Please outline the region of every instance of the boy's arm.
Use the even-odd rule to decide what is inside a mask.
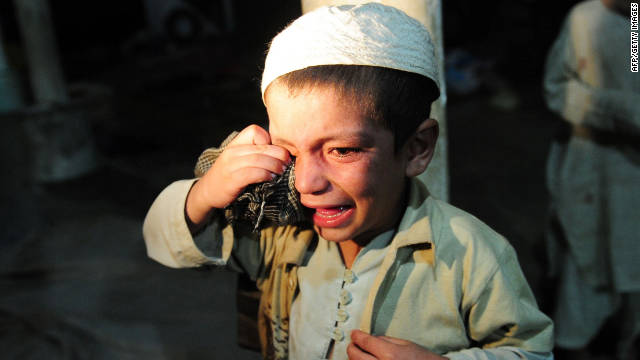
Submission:
[[[277,174],[282,174],[290,160],[289,152],[282,147],[271,145],[269,133],[257,125],[251,125],[239,133],[229,144],[199,181],[195,183],[188,195],[185,208],[188,218],[196,228],[204,223],[214,209],[223,209],[235,200],[247,185],[273,180]]]
[[[485,272],[469,270],[469,286],[464,289],[465,296],[461,307],[465,313],[467,333],[476,346],[439,355],[409,341],[382,336],[372,336],[357,330],[351,333],[352,345],[347,349],[352,359],[417,359],[432,360],[445,358],[455,360],[485,360],[489,359],[512,360],[528,359],[532,360],[545,359],[553,359],[552,350],[553,343],[552,338],[553,326],[551,320],[538,309],[532,293],[518,263],[515,252],[509,244],[505,246],[495,260],[496,265],[493,270],[485,275],[477,275]]]
[[[553,337],[553,322],[539,310],[532,292],[518,262],[516,253],[511,246],[507,245],[497,259],[497,267],[489,278],[476,279],[475,284],[464,290],[470,294],[478,294],[467,300],[471,306],[463,304],[463,308],[468,308],[467,317],[468,334],[478,347],[467,349],[446,354],[444,356],[454,360],[471,359],[552,359]]]
[[[346,350],[350,360],[392,359],[433,360],[520,360],[524,359],[533,360],[554,360],[551,352],[538,353],[528,352],[518,348],[512,347],[501,347],[493,349],[486,349],[474,348],[446,354],[441,356],[430,351],[429,350],[409,341],[385,336],[373,336],[358,330],[354,330],[351,334],[352,342]]]
[[[192,235],[206,225],[215,210],[223,208],[230,204],[247,185],[272,179],[277,174],[281,174],[290,160],[288,152],[283,148],[271,145],[269,134],[263,129],[254,125],[246,128],[228,145],[213,165],[201,179],[177,181],[166,188],[153,203],[146,217],[143,230],[149,256],[167,266],[174,267],[191,267],[206,264],[220,264],[227,261],[233,245],[233,231],[230,226],[225,226],[224,219],[217,217],[209,227],[217,227],[217,240],[221,242],[222,253],[220,258],[208,256],[198,249]]]
[[[205,265],[224,266],[236,271],[245,273],[255,279],[262,269],[264,264],[271,260],[264,257],[272,252],[269,249],[274,245],[274,240],[277,235],[271,231],[263,230],[260,234],[233,228],[227,224],[223,215],[217,211],[213,213],[207,224],[203,225],[197,234],[191,234],[185,213],[184,206],[188,193],[196,179],[176,181],[163,190],[158,196],[151,207],[144,222],[143,230],[148,256],[166,266],[175,268],[196,267]]]
[[[221,260],[225,258],[224,254],[218,259],[206,255],[196,246],[185,215],[185,203],[189,192],[196,179],[176,181],[163,190],[155,200],[148,212],[143,225],[143,235],[149,257],[167,266],[175,268],[199,266],[205,264],[217,264]],[[224,239],[221,232],[219,241],[223,243],[222,248],[227,248],[232,245],[224,246]]]

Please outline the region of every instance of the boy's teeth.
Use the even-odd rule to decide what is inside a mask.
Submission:
[[[316,209],[316,213],[323,217],[328,218],[336,217],[340,215],[346,210],[350,207],[347,206],[339,206],[337,207]]]

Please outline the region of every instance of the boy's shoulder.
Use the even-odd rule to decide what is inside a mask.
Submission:
[[[469,213],[450,204],[430,196],[424,185],[418,181],[413,181],[411,190],[410,203],[405,213],[405,228],[410,223],[414,225],[409,227],[408,236],[415,238],[410,242],[430,242],[435,249],[436,257],[441,258],[478,257],[486,259],[491,258],[496,261],[507,251],[512,251],[512,247],[506,239],[482,221]]]

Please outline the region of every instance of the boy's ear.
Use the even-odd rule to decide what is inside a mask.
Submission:
[[[420,124],[413,135],[409,139],[405,145],[405,153],[407,157],[406,174],[409,177],[414,177],[425,171],[433,156],[434,151],[439,132],[438,122],[434,119],[427,119]]]

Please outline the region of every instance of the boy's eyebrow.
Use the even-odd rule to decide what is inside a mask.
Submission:
[[[354,141],[352,140],[360,141],[365,143],[369,143],[373,142],[373,136],[370,132],[366,131],[359,131],[345,134],[343,133],[339,133],[322,137],[316,140],[318,142],[325,142],[333,140],[337,140]],[[280,143],[286,145],[295,146],[289,141],[276,136],[272,138],[272,143]]]

